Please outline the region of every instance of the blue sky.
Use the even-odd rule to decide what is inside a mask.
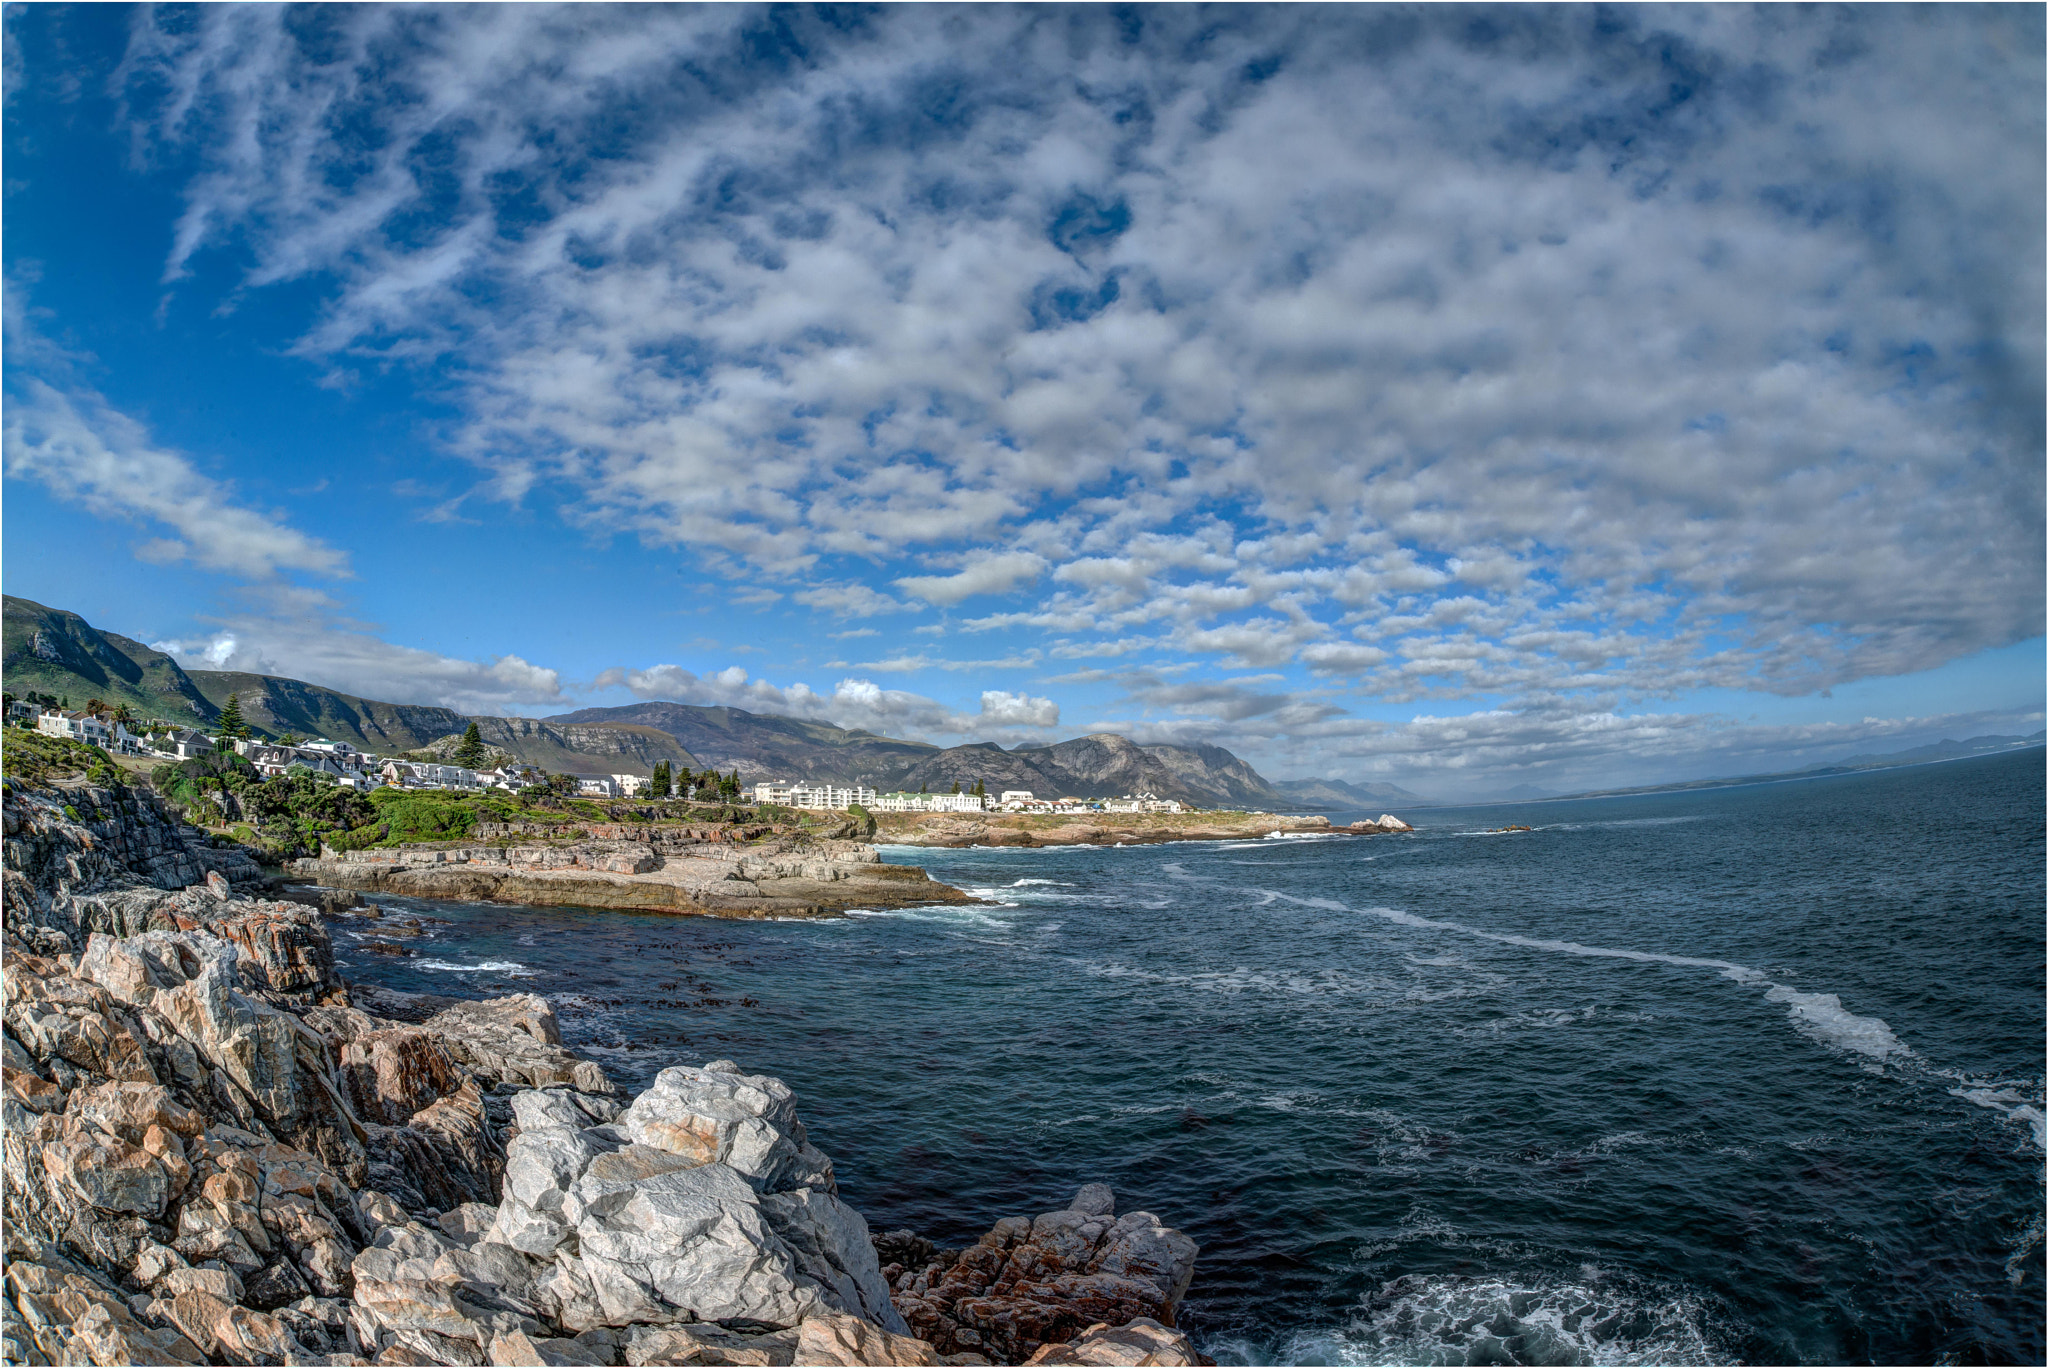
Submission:
[[[729,703],[943,742],[1052,740],[1093,730],[1226,744],[1271,775],[1387,779],[1445,797],[1738,772],[1975,732],[2036,730],[2043,710],[2043,32],[2039,8],[1187,8],[33,7],[6,10],[5,586],[209,665],[293,675],[372,697],[532,715],[647,698]]]

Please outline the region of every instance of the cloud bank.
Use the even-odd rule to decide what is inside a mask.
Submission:
[[[243,251],[247,285],[320,280],[329,301],[298,347],[321,365],[461,360],[464,449],[504,499],[558,481],[575,519],[794,575],[877,566],[902,593],[939,606],[1052,591],[987,623],[1117,637],[1156,624],[1176,648],[1241,666],[1294,663],[1388,701],[1615,690],[1658,696],[1708,686],[1795,692],[1927,666],[2041,631],[2042,280],[2041,17],[2025,10],[1548,10],[907,8],[855,14],[538,7],[332,10],[311,23],[247,6],[140,18],[122,80],[141,146],[198,160],[165,274],[179,280],[206,251]],[[837,613],[890,610],[873,587],[801,589],[797,599]]]

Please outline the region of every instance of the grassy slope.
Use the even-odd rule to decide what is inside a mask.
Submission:
[[[114,704],[126,703],[142,719],[158,718],[190,726],[203,726],[218,715],[218,708],[171,658],[129,638],[97,630],[77,615],[14,596],[5,596],[0,625],[0,659],[6,690],[20,696],[32,690],[69,700],[75,709],[95,697]],[[37,654],[38,637],[44,650]]]

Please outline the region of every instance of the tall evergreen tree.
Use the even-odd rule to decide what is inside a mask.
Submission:
[[[693,778],[691,770],[686,766],[676,766],[674,773],[673,787],[677,795],[687,799],[692,793]]]
[[[481,769],[485,759],[485,749],[478,724],[472,720],[465,731],[461,740],[454,752],[453,759],[458,766],[470,769]]]
[[[238,695],[231,693],[216,723],[216,735],[228,740],[239,740],[248,739],[250,732],[241,712]]]
[[[671,769],[668,761],[661,761],[654,766],[649,786],[650,796],[659,799],[668,797],[671,785]]]

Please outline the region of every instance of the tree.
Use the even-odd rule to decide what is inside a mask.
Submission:
[[[669,762],[661,761],[654,766],[648,789],[650,796],[659,799],[664,799],[669,795],[671,784],[671,771]]]
[[[953,782],[951,793],[957,796],[960,792],[960,785],[957,780]]]
[[[677,766],[674,772],[673,790],[677,795],[686,798],[691,794],[693,781],[691,770],[686,766]]]
[[[126,725],[134,721],[134,712],[128,705],[123,703],[116,706],[113,713],[113,718],[116,722]]]
[[[238,695],[231,693],[216,722],[216,733],[225,741],[248,739],[250,732],[241,712]]]
[[[922,794],[928,794],[929,790],[928,783],[921,782],[919,793]]]
[[[972,795],[986,799],[987,795],[984,780],[977,780],[974,786],[970,791]]]
[[[459,744],[454,752],[453,758],[456,765],[473,770],[482,768],[485,760],[485,749],[477,722],[472,720],[465,731]]]
[[[106,704],[100,699],[95,697],[88,700],[83,711],[89,716],[96,717],[106,710]]]

